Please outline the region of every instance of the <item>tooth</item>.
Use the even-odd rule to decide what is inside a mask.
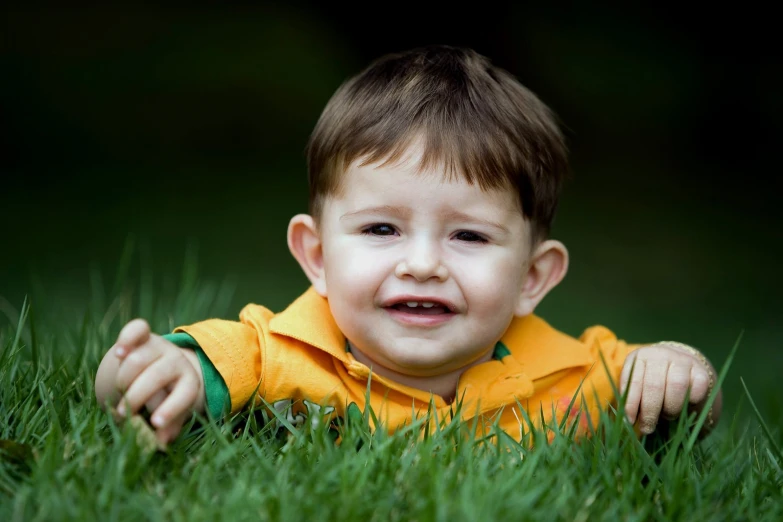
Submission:
[[[420,305],[425,308],[430,308],[434,306],[434,303],[430,302],[424,302]]]
[[[417,307],[418,303],[416,302],[408,302],[406,303],[408,307]]]

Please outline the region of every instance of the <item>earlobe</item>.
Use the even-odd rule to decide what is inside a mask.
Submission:
[[[540,243],[531,256],[515,313],[519,317],[531,314],[543,299],[565,276],[567,272],[569,259],[567,249],[561,242],[554,240],[548,240]]]
[[[291,253],[298,262],[318,294],[324,297],[327,295],[323,261],[322,245],[318,228],[312,216],[305,214],[299,214],[290,219],[287,236],[288,247]]]

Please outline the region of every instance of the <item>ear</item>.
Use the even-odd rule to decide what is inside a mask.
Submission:
[[[319,295],[326,297],[326,281],[324,275],[324,271],[321,239],[317,226],[312,216],[305,214],[299,214],[290,219],[287,235],[288,246],[291,253],[298,262],[306,275]]]
[[[566,248],[561,242],[554,240],[548,240],[539,244],[531,255],[516,310],[515,315],[521,317],[531,314],[546,295],[552,289],[565,277],[568,267],[568,252]]]

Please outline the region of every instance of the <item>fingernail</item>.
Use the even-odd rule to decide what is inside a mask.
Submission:
[[[119,357],[123,357],[126,353],[126,349],[122,346],[116,346],[115,349],[115,354]]]
[[[117,408],[117,412],[120,416],[125,417],[126,413],[126,408],[124,404],[120,404]]]
[[[156,427],[161,427],[164,423],[164,419],[162,415],[155,414],[151,419],[152,424]]]

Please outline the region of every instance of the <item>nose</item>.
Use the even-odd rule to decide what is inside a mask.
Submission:
[[[427,240],[422,239],[411,244],[404,257],[397,265],[395,269],[395,275],[399,278],[412,277],[419,281],[426,281],[433,278],[444,282],[449,276],[448,270],[442,261],[438,247]]]

